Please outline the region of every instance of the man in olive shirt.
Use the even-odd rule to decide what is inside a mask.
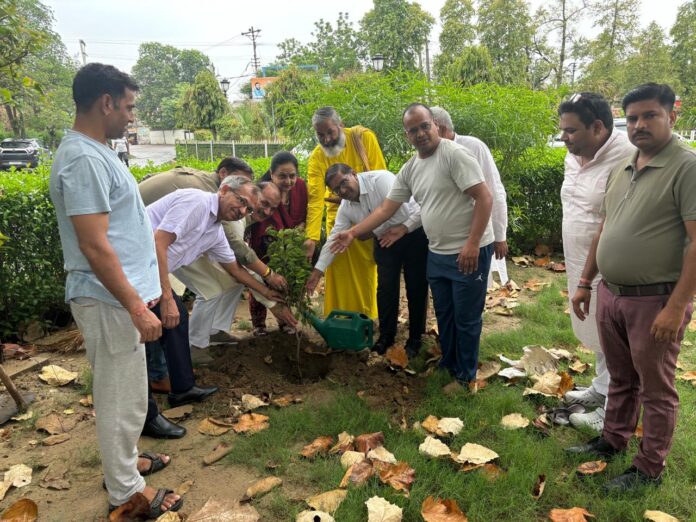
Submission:
[[[692,312],[692,302],[696,288],[696,197],[696,151],[681,145],[671,131],[677,115],[674,111],[675,94],[668,85],[643,84],[627,94],[623,101],[630,141],[639,149],[629,160],[618,165],[610,174],[603,206],[605,218],[591,247],[581,280],[592,280],[599,270],[604,278],[598,288],[596,316],[600,340],[610,374],[607,410],[602,435],[581,446],[567,449],[572,453],[588,452],[607,458],[625,450],[637,426],[641,404],[643,408],[643,437],[632,467],[605,485],[606,492],[625,492],[644,484],[659,484],[674,432],[679,401],[675,385],[675,369],[681,341]],[[575,314],[582,320],[589,309],[591,288],[581,283],[572,301]]]

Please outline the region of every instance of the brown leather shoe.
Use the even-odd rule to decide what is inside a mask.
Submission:
[[[150,387],[154,393],[167,394],[171,392],[171,386],[169,377],[168,376],[158,381],[150,381]]]

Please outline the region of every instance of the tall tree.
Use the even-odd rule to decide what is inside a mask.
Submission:
[[[171,110],[163,111],[162,106],[171,107],[173,102],[170,98],[178,99],[177,85],[181,83],[191,84],[199,72],[210,68],[212,64],[207,56],[196,50],[181,50],[169,45],[165,45],[155,42],[140,44],[139,51],[139,58],[132,70],[133,77],[139,85],[140,89],[138,100],[138,113],[140,118],[151,127],[157,129],[172,129],[176,124],[174,116]]]
[[[647,28],[639,33],[635,40],[636,52],[628,57],[624,65],[623,83],[622,94],[638,85],[648,82],[666,83],[676,90],[679,90],[679,78],[671,56],[671,49],[667,42],[665,33],[661,26],[653,21]]]
[[[410,3],[405,0],[374,0],[374,7],[364,15],[360,23],[363,39],[367,44],[369,55],[382,54],[384,58],[384,65],[386,69],[399,67],[409,70],[417,69],[418,58],[424,47],[435,19],[417,3]]]
[[[518,84],[527,83],[527,78],[530,61],[533,31],[530,18],[528,4],[523,0],[480,0],[478,15],[478,33],[481,44],[485,45],[490,54],[496,75],[499,81],[505,84]]]
[[[349,70],[359,69],[366,56],[366,51],[358,32],[354,29],[347,13],[340,12],[334,28],[329,22],[322,19],[315,23],[315,31],[311,33],[314,39],[308,46],[308,50],[316,59],[316,64],[326,72],[333,76]]]
[[[465,48],[472,45],[476,36],[475,26],[473,20],[475,12],[472,0],[447,0],[439,13],[442,29],[439,37],[440,49],[440,54],[436,57],[434,67],[436,76],[442,76],[447,66],[463,53]]]
[[[685,94],[689,96],[696,96],[696,0],[691,0],[679,6],[678,10],[676,20],[670,31],[673,44],[672,51],[672,56],[675,68],[678,71]]]
[[[467,46],[445,68],[442,74],[441,78],[456,82],[465,87],[474,85],[484,82],[492,82],[496,80],[491,58],[487,48],[483,46]]]
[[[179,115],[179,123],[185,127],[193,129],[207,129],[212,131],[214,138],[217,139],[217,129],[218,121],[228,113],[229,109],[228,101],[222,92],[214,75],[209,70],[205,69],[198,73],[193,83],[185,93],[181,101]]]

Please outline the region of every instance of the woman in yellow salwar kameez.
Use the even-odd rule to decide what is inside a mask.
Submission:
[[[375,170],[386,170],[386,164],[376,136],[371,130],[358,126],[345,128],[337,112],[331,107],[325,107],[315,111],[312,121],[319,143],[309,157],[307,183],[309,197],[306,230],[308,256],[312,254],[320,239],[323,211],[327,208],[326,231],[328,236],[333,226],[339,202],[326,187],[324,180],[327,169],[334,163],[346,163],[358,173]],[[378,317],[376,300],[377,272],[373,254],[373,239],[354,242],[346,252],[335,258],[325,275],[324,316],[333,310],[342,310],[360,312],[374,319]]]

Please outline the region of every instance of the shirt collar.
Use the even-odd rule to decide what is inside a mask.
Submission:
[[[211,206],[210,211],[211,215],[215,217],[215,221],[219,220],[218,219],[219,205],[219,195],[216,191],[216,193],[210,194],[209,195],[211,198]]]
[[[357,175],[358,183],[359,184],[360,196],[366,195],[369,191],[367,185],[367,178],[363,178],[363,176]]]
[[[643,167],[642,172],[649,168],[662,168],[666,166],[673,154],[674,148],[679,146],[677,137],[673,134],[671,139],[656,156],[655,156]],[[637,171],[636,164],[639,152],[637,149],[630,159],[629,163],[624,168],[624,170],[633,170]]]

